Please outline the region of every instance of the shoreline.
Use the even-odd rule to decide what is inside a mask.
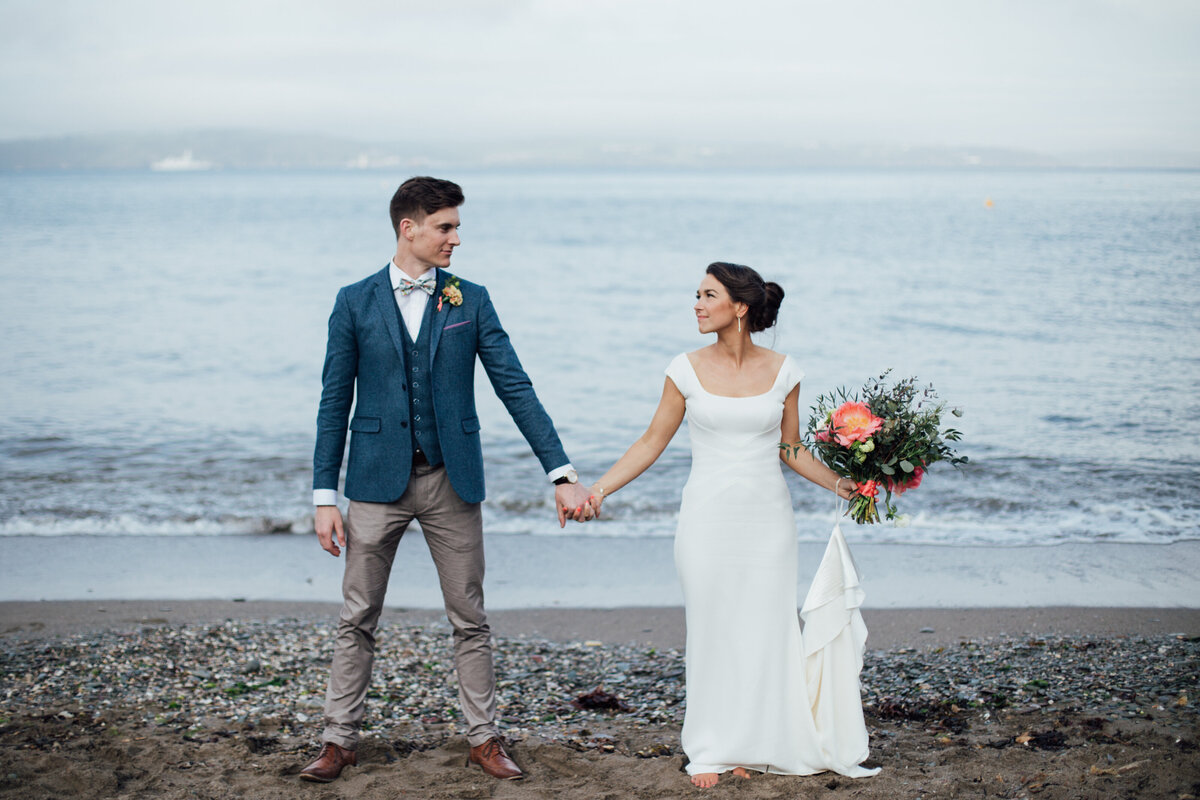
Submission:
[[[1015,636],[1090,636],[1103,637],[1169,635],[1200,636],[1200,609],[1058,606],[1051,607],[864,609],[863,614],[869,632],[868,649],[943,646],[970,639]],[[300,623],[335,626],[340,603],[269,601],[190,600],[97,600],[93,601],[0,601],[0,646],[22,641],[47,640],[104,632],[134,633],[155,628],[253,622],[275,624]],[[497,638],[533,638],[562,643],[596,641],[606,644],[640,645],[682,649],[685,642],[683,607],[658,607],[497,609],[488,612],[490,626]],[[404,608],[388,605],[381,616],[381,626],[446,626],[445,615],[441,609]]]
[[[1200,541],[1153,544],[1103,543],[1021,547],[875,544],[851,536],[850,543],[866,592],[865,609],[1033,607],[1037,606],[1200,608]],[[343,561],[321,551],[311,535],[246,536],[6,537],[0,567],[0,601],[49,600],[203,600],[211,598],[311,602],[340,602]],[[486,535],[487,575],[484,585],[488,609],[675,607],[683,604],[674,566],[672,540],[570,536]],[[422,537],[414,530],[400,544],[389,584],[388,602],[397,607],[439,609],[442,602],[436,574]],[[797,581],[801,598],[826,546],[823,542],[800,542]]]

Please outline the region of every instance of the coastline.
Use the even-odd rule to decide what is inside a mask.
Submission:
[[[966,640],[1029,636],[1103,637],[1183,635],[1200,637],[1200,608],[1053,607],[869,609],[862,611],[869,633],[867,644],[869,650],[947,646]],[[334,628],[340,608],[340,603],[261,601],[196,600],[101,600],[93,601],[0,601],[0,647],[26,641],[53,641],[72,636],[105,633],[136,634],[150,629],[235,623],[310,624]],[[495,635],[502,638],[541,639],[559,643],[594,641],[604,644],[683,649],[686,640],[682,607],[621,607],[588,609],[550,608],[488,610],[489,622]],[[382,627],[445,626],[445,614],[439,609],[404,608],[388,605],[381,616]]]
[[[872,544],[852,535],[850,543],[866,592],[865,609],[1036,607],[1054,606],[1200,608],[1200,540],[1168,544],[1074,543],[1032,547]],[[5,537],[0,570],[0,601],[73,600],[233,599],[314,602],[340,602],[343,561],[320,551],[312,535],[274,535],[185,537],[143,536]],[[682,604],[669,538],[514,535],[486,536],[488,566],[485,587],[488,609],[674,607]],[[442,605],[436,574],[421,535],[415,530],[401,542],[389,584],[388,603],[394,607],[439,609]],[[798,583],[802,598],[826,544],[801,542]]]

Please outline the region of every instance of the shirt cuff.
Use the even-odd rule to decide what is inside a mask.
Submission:
[[[338,493],[336,489],[313,489],[313,506],[333,506],[337,505]]]
[[[558,479],[567,475],[568,471],[572,471],[573,469],[572,465],[568,462],[568,463],[553,470],[547,473],[548,480],[552,483]]]

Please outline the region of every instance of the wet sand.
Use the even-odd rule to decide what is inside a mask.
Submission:
[[[1200,540],[1170,544],[1074,543],[1040,547],[952,546],[870,543],[871,530],[846,533],[867,593],[865,609],[1085,606],[1118,607],[1200,607]],[[312,535],[285,534],[252,536],[119,536],[7,537],[0,565],[0,601],[139,599],[232,599],[324,602],[340,599],[344,560],[323,553]],[[580,536],[487,535],[485,592],[489,609],[669,607],[683,604],[670,538]],[[439,609],[442,604],[437,576],[422,536],[413,532],[401,542],[389,581],[388,602],[397,607]],[[798,590],[802,598],[827,545],[825,540],[799,542]]]
[[[869,631],[868,647],[888,649],[907,646],[952,643],[963,639],[1010,635],[1113,636],[1200,633],[1200,608],[1095,608],[1062,606],[1038,608],[976,608],[868,609],[863,612]],[[341,605],[335,603],[268,601],[187,600],[179,601],[111,600],[79,601],[0,602],[0,640],[46,638],[108,630],[133,632],[145,626],[207,624],[230,620],[265,621],[285,619],[334,623]],[[488,611],[494,633],[501,636],[543,638],[560,642],[597,640],[608,643],[640,643],[654,646],[683,648],[685,639],[683,608],[673,607],[630,607],[598,609],[538,608]],[[381,617],[382,622],[402,625],[443,622],[441,610],[388,607]]]

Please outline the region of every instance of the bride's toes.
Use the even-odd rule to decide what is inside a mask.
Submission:
[[[745,769],[741,767],[735,767],[732,771],[732,775],[739,778],[749,779],[751,776],[749,772]]]
[[[691,776],[691,782],[696,786],[700,788],[711,788],[717,784],[719,777],[717,773],[700,773]]]

